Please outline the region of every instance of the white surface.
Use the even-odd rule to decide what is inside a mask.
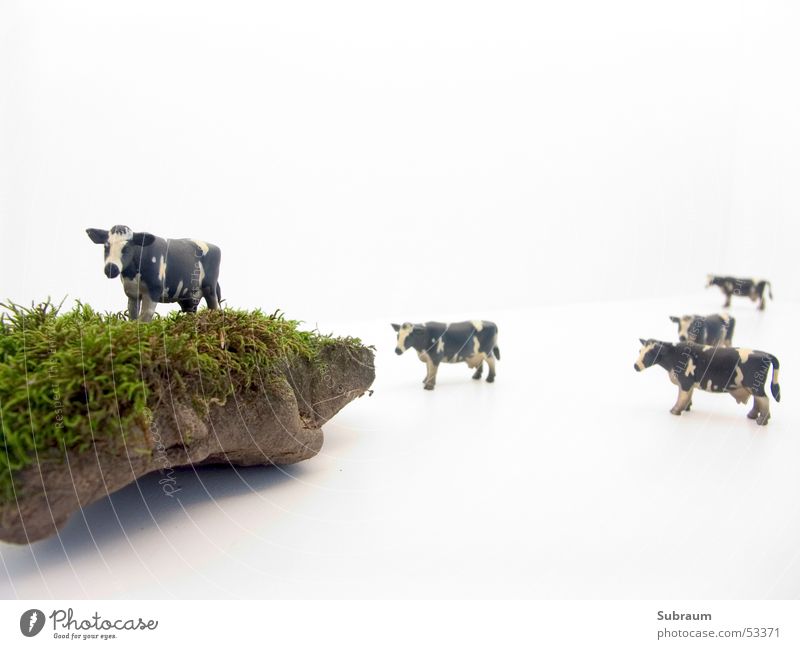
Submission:
[[[4,244],[0,262],[0,297],[20,301],[69,295],[106,310],[126,307],[119,281],[104,278],[100,247],[91,244],[83,229],[122,223],[166,237],[198,237],[222,246],[222,292],[231,305],[282,310],[299,319],[357,320],[413,309],[433,318],[444,312],[679,294],[699,289],[707,272],[770,277],[781,300],[800,299],[795,268],[796,217],[800,210],[800,84],[793,83],[800,54],[800,3],[680,0],[665,6],[633,0],[481,3],[411,0],[398,5],[362,0],[292,2],[164,0],[111,3],[104,0],[6,0],[0,9],[0,237]]]
[[[423,391],[424,366],[410,353],[398,359],[393,352],[394,333],[387,322],[352,324],[338,330],[359,334],[378,345],[376,393],[347,406],[325,429],[326,441],[320,456],[290,468],[211,468],[181,472],[179,502],[162,495],[155,475],[85,510],[87,523],[78,514],[60,536],[26,548],[1,544],[0,597],[442,597],[643,598],[795,598],[800,596],[800,423],[795,376],[800,359],[795,341],[799,306],[776,302],[761,314],[745,301],[735,303],[736,343],[772,351],[780,358],[784,402],[772,404],[773,421],[763,429],[744,417],[748,409],[726,395],[696,394],[692,412],[676,418],[668,412],[677,394],[661,368],[635,373],[639,336],[673,338],[669,313],[715,311],[722,296],[701,293],[674,300],[568,306],[515,312],[455,314],[496,319],[502,356],[495,385],[472,381],[466,365],[442,366],[435,392]]]

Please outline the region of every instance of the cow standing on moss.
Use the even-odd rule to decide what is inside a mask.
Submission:
[[[94,243],[104,245],[104,272],[108,278],[120,277],[128,302],[128,313],[131,320],[150,321],[155,313],[156,304],[178,302],[183,312],[195,312],[201,299],[205,298],[208,308],[213,309],[219,308],[221,293],[218,281],[221,252],[218,246],[195,239],[164,239],[145,232],[133,232],[128,226],[116,225],[109,230],[89,228],[85,231]]]

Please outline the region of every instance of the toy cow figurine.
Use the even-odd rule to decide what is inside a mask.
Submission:
[[[677,415],[691,408],[693,389],[698,388],[711,392],[728,392],[740,403],[746,403],[751,395],[755,398],[752,408],[747,416],[761,425],[766,425],[770,417],[769,401],[765,388],[771,364],[773,368],[770,390],[776,401],[780,401],[780,387],[778,382],[779,364],[777,357],[765,352],[729,347],[715,347],[688,342],[674,344],[651,339],[640,339],[642,347],[634,367],[637,372],[658,364],[668,372],[670,380],[679,387],[678,398],[670,413]]]
[[[218,281],[221,252],[218,246],[194,239],[164,239],[145,232],[133,232],[128,226],[116,225],[109,230],[89,228],[85,231],[94,243],[104,245],[104,272],[109,279],[120,276],[124,291],[128,299],[128,313],[131,320],[151,321],[157,304],[177,302],[184,312],[195,312],[202,297],[210,309],[219,308],[221,293]]]
[[[730,347],[732,343],[732,337],[735,325],[735,319],[727,314],[713,314],[704,317],[698,315],[670,316],[671,321],[678,324],[679,330],[679,340],[714,346],[725,346]]]
[[[487,363],[489,370],[486,381],[492,383],[495,378],[495,359],[500,360],[500,352],[497,343],[498,328],[493,322],[475,320],[471,321],[447,324],[438,322],[428,322],[424,324],[391,324],[397,333],[396,354],[401,355],[408,349],[412,348],[416,350],[419,357],[427,366],[427,373],[424,382],[424,390],[434,390],[438,368],[441,362],[451,363],[464,362],[475,370],[472,379],[481,379],[483,368],[483,361]]]
[[[760,299],[759,310],[764,310],[765,306],[766,295],[768,294],[770,299],[773,299],[770,282],[766,280],[738,278],[727,276],[720,276],[708,275],[706,287],[707,288],[713,285],[719,286],[721,290],[726,296],[724,307],[729,307],[731,304],[731,296],[735,295],[737,296],[748,297],[754,302]]]

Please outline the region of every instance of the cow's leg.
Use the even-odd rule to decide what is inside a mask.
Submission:
[[[687,409],[687,406],[691,403],[692,389],[688,390],[684,390],[679,387],[679,392],[677,400],[675,406],[669,411],[675,415],[681,415],[682,412]]]
[[[487,356],[486,361],[489,369],[486,381],[490,383],[494,382],[496,373],[495,368],[495,360],[494,356]]]
[[[140,297],[128,297],[128,315],[130,320],[136,320],[139,315],[140,301]]]
[[[472,376],[473,379],[478,380],[482,377],[483,369],[483,360],[482,362],[481,360]]]
[[[730,307],[731,305],[731,293],[725,292],[726,300],[723,306],[726,307]]]
[[[216,286],[212,287],[203,287],[203,297],[205,298],[208,309],[219,309],[220,306],[217,294]]]
[[[760,303],[758,309],[760,310],[764,310],[765,308],[765,299],[763,295],[763,293],[760,298]]]
[[[767,396],[762,396],[754,395],[754,399],[752,409],[747,413],[747,417],[751,419],[755,419],[759,425],[766,425],[766,424],[770,417],[769,408],[769,401]]]
[[[433,390],[435,386],[437,372],[438,370],[438,364],[434,363],[430,358],[426,359],[427,373],[426,378],[424,384],[424,389],[429,390]]]
[[[759,425],[767,425],[770,415],[769,400],[767,396],[754,396],[754,407],[758,409],[758,414],[756,418],[756,423]]]
[[[143,322],[150,322],[154,315],[157,303],[150,297],[149,293],[144,292],[141,297],[141,309],[139,317],[139,320]]]

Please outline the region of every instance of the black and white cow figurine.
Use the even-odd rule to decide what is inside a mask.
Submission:
[[[128,313],[131,320],[151,321],[157,304],[177,302],[184,312],[195,312],[201,299],[205,298],[209,309],[219,308],[221,293],[218,281],[221,252],[217,246],[195,239],[164,239],[145,232],[133,232],[128,226],[116,225],[109,230],[89,228],[85,231],[94,243],[104,245],[104,272],[108,278],[120,277],[128,302]]]
[[[772,299],[771,283],[767,280],[760,279],[738,278],[727,276],[721,276],[707,275],[707,281],[706,288],[717,285],[727,298],[723,307],[729,307],[731,304],[731,299],[732,295],[748,297],[754,302],[760,299],[759,310],[764,310],[767,295]]]
[[[658,364],[668,372],[670,380],[678,387],[678,398],[670,413],[677,415],[691,409],[692,393],[695,388],[717,393],[726,392],[732,395],[738,403],[746,403],[751,395],[755,398],[747,418],[755,419],[759,425],[766,425],[770,417],[769,401],[765,388],[769,375],[770,364],[773,368],[770,390],[776,401],[780,401],[780,387],[778,382],[779,364],[777,357],[765,352],[731,347],[715,347],[688,342],[680,343],[671,343],[650,339],[640,339],[642,347],[634,367],[637,372]]]
[[[736,319],[724,313],[705,316],[693,315],[684,315],[680,317],[670,316],[671,321],[679,325],[679,342],[691,342],[716,346],[731,346],[733,333]]]
[[[495,361],[500,359],[500,352],[497,343],[498,328],[494,323],[480,320],[454,323],[428,322],[424,324],[414,324],[407,322],[401,325],[391,324],[397,333],[396,352],[399,356],[412,347],[427,367],[427,374],[423,383],[426,390],[434,390],[439,363],[451,363],[464,362],[471,368],[475,368],[473,379],[481,379],[484,360],[490,369],[486,381],[492,383],[495,378]]]

